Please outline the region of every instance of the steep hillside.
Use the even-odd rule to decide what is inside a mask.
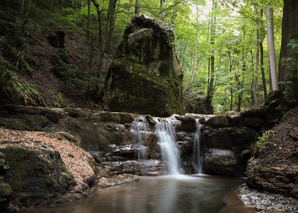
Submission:
[[[101,98],[97,97],[100,92],[102,87],[97,77],[98,69],[96,65],[98,59],[96,58],[98,54],[92,44],[95,41],[86,39],[86,34],[81,28],[74,24],[65,24],[62,18],[53,13],[42,11],[35,8],[30,16],[21,16],[12,8],[2,6],[0,16],[0,80],[1,84],[0,91],[0,104],[44,105],[60,107],[66,106],[91,108],[100,107],[90,100],[93,98],[97,104],[101,104]]]

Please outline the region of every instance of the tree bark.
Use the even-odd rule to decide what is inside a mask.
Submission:
[[[264,56],[263,45],[263,41],[261,41],[260,44],[260,51],[261,59],[260,57],[261,67],[262,81],[263,85],[264,95],[264,100],[267,100],[267,93],[266,80],[264,68]]]
[[[140,0],[136,0],[135,3],[135,15],[139,15],[140,13]]]
[[[288,45],[291,39],[298,39],[298,8],[298,1],[296,0],[284,0],[283,18],[282,25],[282,40],[280,56],[279,71],[278,77],[280,82],[285,82],[288,80],[289,74],[289,69],[285,63],[282,63],[283,60],[289,58],[290,56],[290,48]],[[280,89],[284,91],[284,86],[280,85]]]
[[[211,19],[210,36],[210,41],[211,49],[210,54],[211,52],[210,61],[210,79],[207,92],[207,100],[206,98],[207,103],[206,105],[209,110],[211,109],[211,106],[214,93],[214,80],[215,62],[215,57],[214,46],[215,42],[216,26],[216,19],[215,12],[217,5],[216,1],[214,0],[213,0],[212,13]]]
[[[256,47],[257,47],[256,52],[256,64],[254,76],[252,86],[253,97],[253,101],[255,106],[258,106],[258,98],[257,81],[257,76],[259,69],[259,42],[260,37],[259,24],[259,19],[258,17],[256,18],[257,26],[257,35],[256,40],[257,38]],[[259,16],[258,15],[257,6],[255,5],[254,4],[255,12],[256,16]]]
[[[20,14],[23,14],[24,12],[25,0],[21,0],[20,9]]]
[[[194,80],[196,68],[197,63],[198,47],[198,23],[199,25],[198,16],[198,9],[196,5],[196,8],[196,35],[196,42],[195,53],[193,67],[191,79],[187,86],[184,88],[183,93],[187,91],[187,90],[192,84]]]
[[[87,26],[87,39],[89,39],[90,31],[90,0],[88,0],[88,11]]]
[[[279,90],[277,77],[276,60],[275,53],[274,40],[273,21],[273,16],[271,8],[268,5],[266,9],[267,23],[267,34],[268,40],[269,58],[270,68],[272,87],[273,90]]]
[[[105,50],[105,54],[106,52],[109,56],[111,54],[112,44],[112,40],[115,24],[115,12],[116,4],[117,0],[110,0],[109,5],[107,20],[106,26],[105,41],[106,39]]]

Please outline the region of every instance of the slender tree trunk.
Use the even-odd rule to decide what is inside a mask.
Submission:
[[[228,51],[229,63],[229,72],[231,76],[233,66],[232,62],[231,53],[232,52]],[[230,87],[230,111],[232,111],[233,107],[233,89],[234,88]],[[231,80],[233,80],[233,77],[231,77]]]
[[[215,42],[216,26],[216,19],[215,12],[217,5],[216,1],[214,0],[213,0],[213,4],[212,11],[211,19],[210,36],[210,43],[212,50],[211,48],[210,65],[210,81],[208,86],[207,99],[207,107],[211,112],[212,101],[214,93],[214,80],[215,62],[215,57],[214,46]]]
[[[276,59],[275,54],[274,40],[273,21],[273,16],[271,8],[268,5],[266,9],[267,23],[267,33],[268,41],[269,57],[270,67],[272,87],[274,91],[279,89],[277,77]]]
[[[263,85],[264,95],[264,100],[267,100],[267,94],[266,81],[264,67],[264,54],[263,47],[263,43],[261,40],[260,45],[260,51],[261,59],[260,57],[261,67],[262,81]]]
[[[258,106],[258,98],[257,81],[257,76],[259,69],[259,51],[260,41],[259,43],[260,38],[259,23],[259,18],[257,17],[256,19],[257,25],[257,41],[256,48],[257,46],[256,53],[256,66],[253,81],[253,97],[254,105],[257,106]],[[254,5],[255,9],[256,16],[259,16],[258,15],[258,13],[256,5],[255,6]]]
[[[51,0],[50,11],[53,11],[53,8],[54,0]]]
[[[89,39],[90,33],[90,8],[91,10],[90,5],[90,0],[88,0],[88,11],[87,26],[87,39]]]
[[[108,12],[106,27],[105,39],[106,41],[105,48],[105,52],[109,55],[111,54],[112,44],[112,40],[115,24],[115,12],[116,4],[117,0],[110,0]]]
[[[243,91],[240,91],[242,92],[238,93],[237,111],[239,112],[241,109],[241,105],[242,101]],[[246,71],[246,66],[245,55],[246,55],[243,51],[243,55],[242,53],[243,56],[242,59],[243,63],[242,66],[242,70],[241,77]],[[239,91],[242,87],[243,88],[244,81],[244,77],[240,78],[243,80],[241,82],[239,78],[239,85],[238,89]]]
[[[25,0],[21,0],[20,9],[20,14],[23,14],[24,12]]]
[[[261,67],[260,65],[261,70],[262,80],[264,95],[264,99],[266,102],[267,96],[267,90],[265,74],[264,67],[264,56],[263,43],[265,36],[264,25],[262,20],[263,14],[263,9],[261,9],[261,16],[260,14],[261,19],[261,23],[260,27],[261,27],[260,33],[261,31],[260,40],[260,63]]]
[[[193,67],[191,79],[187,86],[184,88],[183,93],[187,91],[187,90],[192,84],[194,80],[196,68],[197,63],[198,49],[198,9],[196,5],[196,44],[195,53]]]
[[[90,51],[88,69],[89,79],[87,89],[87,97],[89,101],[90,98],[90,88],[91,74],[93,59],[93,54],[94,50],[93,39],[90,39]]]
[[[92,0],[93,5],[96,7],[97,14],[98,18],[98,42],[99,44],[100,56],[103,52],[103,45],[104,43],[102,37],[102,24],[101,11],[99,7],[99,4],[95,1],[97,0]]]
[[[31,8],[32,0],[29,0],[28,7],[28,8],[26,12],[26,15],[27,17]]]
[[[135,15],[139,15],[140,13],[140,0],[136,0],[135,3]]]
[[[254,98],[253,87],[254,77],[251,82],[251,105],[253,108],[254,104]],[[254,57],[252,49],[250,53],[251,53],[251,71],[252,69],[254,73],[255,66],[254,61]]]

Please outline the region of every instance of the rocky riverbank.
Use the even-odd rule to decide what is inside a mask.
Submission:
[[[298,211],[298,199],[291,197],[279,194],[275,194],[267,192],[261,192],[255,189],[250,189],[246,184],[242,184],[236,191],[237,194],[244,204],[249,206],[253,208],[258,212],[296,212]]]
[[[50,133],[31,131],[25,131],[11,130],[0,128],[0,152],[1,156],[0,175],[0,201],[1,209],[5,209],[8,211],[14,211],[24,207],[36,207],[58,205],[74,202],[80,200],[93,193],[100,187],[104,187],[137,181],[137,178],[133,175],[119,175],[111,176],[106,172],[104,168],[97,166],[91,154],[85,151],[76,145],[62,137],[61,134]]]

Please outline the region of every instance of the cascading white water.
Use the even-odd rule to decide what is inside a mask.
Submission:
[[[197,119],[196,125],[197,123],[197,132],[196,130],[193,146],[192,164],[198,174],[202,174],[202,159],[200,147],[200,124],[198,120]]]
[[[132,126],[133,134],[135,135],[137,148],[138,152],[138,160],[146,160],[147,158],[147,153],[146,148],[143,143],[142,137],[140,129],[140,124],[138,122],[134,122]]]
[[[175,142],[175,130],[173,125],[167,120],[160,121],[156,120],[155,130],[158,136],[162,154],[163,161],[165,161],[167,166],[168,171],[170,175],[177,175],[182,173],[183,172],[181,168],[179,168],[180,166],[180,158],[178,149]]]

